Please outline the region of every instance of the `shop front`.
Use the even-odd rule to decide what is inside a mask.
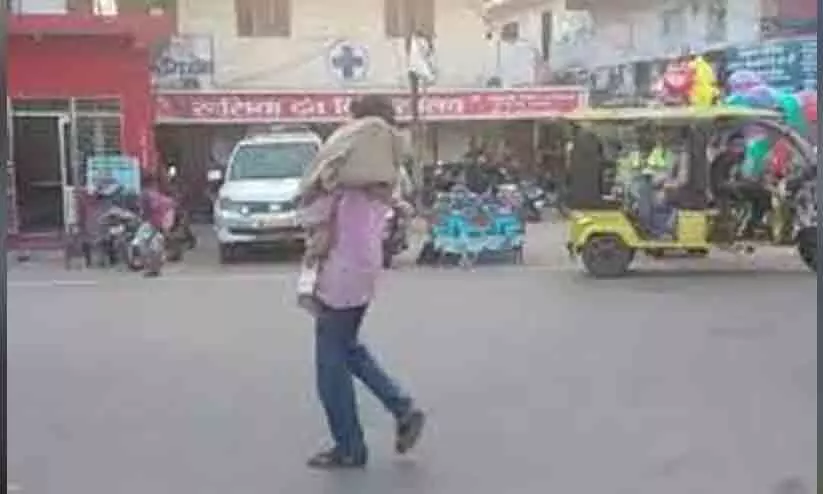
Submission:
[[[11,18],[8,51],[8,85],[10,104],[10,147],[12,184],[15,216],[10,219],[10,232],[15,239],[56,239],[76,220],[75,187],[83,184],[85,162],[92,156],[125,154],[137,157],[145,168],[154,166],[153,109],[147,37],[154,37],[172,29],[160,18],[146,17],[145,22],[128,22],[106,21],[89,16],[72,19],[68,16],[24,16]],[[143,29],[138,36],[134,29]]]
[[[157,138],[161,159],[175,164],[183,183],[187,205],[193,212],[209,210],[206,177],[209,168],[223,168],[235,142],[250,133],[276,125],[307,125],[323,136],[327,135],[338,125],[347,120],[350,102],[361,93],[342,92],[171,92],[161,93],[156,96]],[[523,89],[491,89],[439,91],[427,92],[420,101],[419,112],[424,125],[426,140],[420,153],[423,164],[459,159],[474,145],[480,143],[506,149],[520,163],[526,166],[534,163],[538,156],[537,122],[551,119],[587,104],[587,92],[577,87],[543,87]],[[411,117],[411,101],[407,93],[399,92],[382,93],[393,99],[400,122],[407,124]]]
[[[656,98],[655,86],[675,58],[663,58],[659,59],[636,61],[585,70],[572,70],[555,74],[556,79],[569,83],[575,83],[585,87],[589,90],[589,104],[594,107],[617,106],[634,106],[645,103]],[[722,79],[726,71],[726,52],[722,50],[710,50],[698,54],[712,65],[716,74]]]

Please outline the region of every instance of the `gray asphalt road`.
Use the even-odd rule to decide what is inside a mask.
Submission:
[[[796,477],[814,491],[817,458],[816,281],[789,256],[780,254],[752,260],[725,259],[679,262],[673,269],[651,266],[632,278],[601,283],[583,277],[561,257],[555,229],[543,228],[534,234],[527,267],[483,267],[473,271],[401,268],[388,274],[364,329],[366,337],[430,412],[430,426],[418,450],[406,460],[391,455],[392,426],[374,400],[362,393],[361,405],[373,453],[368,471],[335,474],[307,471],[304,458],[324,443],[325,431],[313,389],[310,322],[292,303],[292,276],[289,264],[250,264],[221,268],[209,262],[208,247],[160,280],[146,280],[123,273],[65,272],[42,266],[21,266],[10,273],[9,318],[9,472],[21,492],[42,494],[337,493],[515,494],[543,492],[666,493],[770,493],[778,483]]]

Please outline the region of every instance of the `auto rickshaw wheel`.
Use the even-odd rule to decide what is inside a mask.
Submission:
[[[798,253],[806,266],[812,271],[816,273],[818,264],[817,257],[817,246],[816,229],[812,228],[807,228],[798,234],[797,243],[797,247]]]
[[[645,254],[654,259],[662,259],[666,256],[666,252],[665,249],[648,249]]]
[[[710,256],[710,250],[702,248],[693,248],[691,249],[686,249],[686,253],[689,257],[694,258],[704,258]]]
[[[625,275],[634,257],[635,252],[617,235],[608,234],[592,236],[588,239],[581,250],[581,258],[586,269],[591,275],[597,278],[615,278]]]

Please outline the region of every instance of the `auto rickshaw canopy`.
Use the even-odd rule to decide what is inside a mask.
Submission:
[[[779,118],[780,114],[774,111],[732,106],[693,107],[685,106],[659,106],[655,107],[626,107],[604,108],[590,108],[577,110],[563,115],[562,119],[575,122],[622,121],[644,121],[649,120],[662,122],[671,120],[672,124],[693,121],[701,121],[731,119],[764,119]]]
[[[680,132],[681,148],[689,155],[688,166],[695,173],[688,173],[688,182],[681,187],[682,207],[697,210],[706,208],[707,173],[698,170],[708,170],[707,150],[714,138],[751,124],[789,138],[793,141],[798,140],[793,131],[780,123],[781,115],[774,111],[722,105],[710,107],[664,106],[642,107],[622,107],[583,109],[564,115],[561,120],[571,125],[573,132],[567,160],[568,188],[568,206],[572,209],[584,209],[621,208],[620,204],[609,191],[613,189],[613,179],[606,178],[616,176],[617,162],[606,151],[606,143],[611,139],[619,142],[623,140],[620,134],[609,136],[609,129],[626,127],[636,129],[648,126],[648,130],[668,128],[683,128]]]

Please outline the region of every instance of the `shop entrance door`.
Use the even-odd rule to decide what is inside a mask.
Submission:
[[[42,233],[46,234],[61,233],[65,230],[67,210],[65,196],[68,181],[67,150],[67,134],[70,120],[68,115],[63,113],[17,112],[13,115],[13,154],[17,210],[20,234]]]

